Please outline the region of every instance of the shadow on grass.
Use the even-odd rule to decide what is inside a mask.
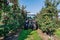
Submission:
[[[29,29],[30,30],[22,30],[19,35],[18,40],[24,40],[29,36],[27,35],[31,35],[29,34],[33,31]]]

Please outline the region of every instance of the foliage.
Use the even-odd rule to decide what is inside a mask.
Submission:
[[[57,8],[60,3],[60,0],[47,0],[45,1],[45,7],[48,8],[48,10],[50,13],[53,13],[56,20],[55,19],[56,23],[58,23],[58,13],[59,13],[59,10]],[[49,7],[49,8],[48,7]]]
[[[58,38],[60,38],[60,29],[56,29],[56,32],[55,33]]]
[[[41,10],[39,15],[38,13],[37,16],[36,20],[37,20],[41,30],[44,32],[45,32],[50,35],[52,35],[55,31],[56,28],[58,28],[58,24],[57,26],[56,22],[53,21],[54,18],[52,17],[55,17],[56,13],[55,15],[56,11],[59,11],[55,9],[58,7],[56,6],[58,2],[59,3],[58,1],[56,4],[56,0],[55,1],[55,2],[52,0],[46,0],[45,3],[45,7],[41,9],[43,10]],[[52,1],[53,1],[53,2],[52,3]],[[54,5],[54,6],[53,7],[53,5]]]
[[[57,27],[56,25],[57,24],[52,21],[49,13],[45,13],[40,15],[43,17],[39,19],[41,20],[37,20],[39,21],[38,24],[40,25],[40,29],[44,32],[46,32],[48,34],[53,34],[53,33]]]
[[[18,5],[16,6],[15,4],[16,8],[15,11],[13,7],[15,5],[10,6],[8,5],[8,1],[6,0],[2,1],[5,3],[0,3],[4,5],[2,5],[2,9],[0,11],[0,15],[1,13],[0,18],[0,35],[3,36],[8,36],[6,35],[10,32],[13,33],[13,31],[16,32],[18,28],[21,28],[25,20],[23,17],[24,17],[20,11],[21,10]],[[25,13],[25,15],[26,15],[26,14]]]

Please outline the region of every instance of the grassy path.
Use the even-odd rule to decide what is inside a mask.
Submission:
[[[45,34],[39,29],[38,28],[37,32],[40,37],[41,35],[42,40],[49,40],[49,36]]]
[[[22,30],[20,34],[19,35],[18,40],[42,40],[35,29],[34,31],[31,30]]]
[[[42,32],[39,28],[38,30],[33,30],[33,31],[32,30],[23,30],[20,33],[18,37],[18,40],[49,40],[49,36],[43,33]],[[54,40],[60,40],[60,29],[59,30],[56,30],[55,34],[56,36],[53,36]],[[56,37],[56,36],[58,36]],[[57,39],[58,38],[58,39]]]

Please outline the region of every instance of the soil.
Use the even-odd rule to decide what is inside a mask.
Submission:
[[[50,40],[48,39],[52,40],[60,40],[60,39],[58,39],[58,37],[54,35],[51,37],[45,33],[43,33],[39,28],[37,31],[38,35],[43,39],[41,40]]]

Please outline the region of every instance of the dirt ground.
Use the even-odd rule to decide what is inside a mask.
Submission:
[[[38,35],[43,39],[41,40],[50,40],[48,39],[53,40],[60,40],[60,39],[57,39],[59,38],[55,36],[55,35],[50,38],[50,36],[45,33],[43,33],[39,28],[37,31]]]

